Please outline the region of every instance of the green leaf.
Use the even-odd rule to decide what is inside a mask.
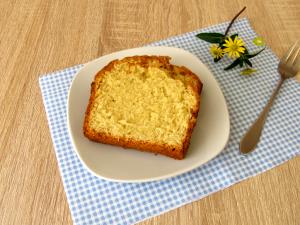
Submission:
[[[247,68],[243,70],[239,73],[242,75],[250,75],[255,72],[258,70],[256,70],[251,68]]]
[[[248,54],[245,56],[249,59],[250,58],[252,58],[256,56],[262,52],[262,51],[266,49],[264,48],[262,49],[256,53],[252,54]]]
[[[214,58],[214,61],[215,63],[221,60],[223,58]]]
[[[198,36],[198,38],[210,43],[220,43],[224,40],[225,36],[223,34],[219,33],[200,33],[196,35],[197,38]]]
[[[233,41],[234,39],[234,38],[238,36],[237,32],[236,34],[234,34],[230,36]]]
[[[245,58],[244,60],[251,68],[252,66],[252,64],[249,59]]]
[[[244,63],[243,59],[240,59],[239,63],[240,67],[243,67],[243,63]]]
[[[238,66],[240,62],[240,58],[237,59],[230,65],[223,69],[225,70],[229,70],[237,66],[237,64]]]
[[[264,46],[265,44],[265,42],[263,38],[261,37],[257,37],[253,39],[253,43],[258,46]]]
[[[219,46],[221,49],[225,49],[227,47],[224,46],[225,42],[224,40],[220,42],[219,45]]]

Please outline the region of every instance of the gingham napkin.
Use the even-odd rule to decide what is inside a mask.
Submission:
[[[255,152],[246,156],[238,154],[239,140],[264,106],[279,78],[277,71],[278,58],[268,48],[260,55],[253,59],[253,63],[258,72],[250,77],[240,76],[238,70],[224,71],[225,62],[214,64],[208,50],[208,44],[194,37],[196,33],[203,32],[224,32],[228,23],[218,25],[173,37],[151,44],[153,46],[172,46],[182,48],[194,54],[210,68],[220,85],[228,104],[231,122],[231,133],[229,142],[225,150],[216,158],[200,167],[182,175],[164,181],[135,184],[128,184],[106,181],[98,178],[89,173],[82,165],[72,147],[68,133],[66,113],[67,109],[67,95],[73,77],[82,65],[69,68],[43,76],[39,80],[55,151],[68,200],[74,224],[133,224],[196,200],[225,188],[242,180],[270,169],[286,161],[299,154],[300,140],[300,85],[294,80],[286,80],[269,114],[261,140]],[[237,32],[242,36],[250,50],[255,50],[251,46],[251,41],[256,35],[250,26],[247,19],[241,19],[236,22],[232,28],[232,33]]]

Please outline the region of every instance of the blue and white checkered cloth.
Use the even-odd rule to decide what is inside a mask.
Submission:
[[[218,156],[211,161],[200,167],[182,175],[161,181],[135,184],[130,184],[111,182],[97,178],[87,171],[81,163],[72,147],[67,127],[67,95],[73,77],[82,65],[69,68],[43,76],[39,80],[50,129],[58,162],[73,220],[75,224],[133,224],[204,197],[254,175],[261,173],[278,165],[299,154],[300,144],[300,84],[291,79],[285,82],[268,116],[261,140],[255,152],[246,156],[239,154],[238,148],[240,139],[266,103],[279,78],[277,70],[278,60],[271,50],[267,49],[260,55],[253,59],[253,63],[258,72],[250,77],[239,75],[239,68],[226,72],[222,69],[230,62],[225,63],[223,60],[217,64],[213,63],[209,51],[209,44],[196,38],[195,34],[202,32],[224,32],[228,23],[218,25],[177,36],[151,44],[153,46],[172,46],[184,49],[196,55],[202,62],[208,66],[215,76],[219,83],[227,101],[231,120],[231,134],[229,142],[225,150]],[[256,35],[250,26],[247,19],[240,19],[233,25],[231,33],[238,32],[247,44],[250,51],[256,50],[251,41]]]

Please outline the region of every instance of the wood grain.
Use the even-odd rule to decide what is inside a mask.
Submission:
[[[300,38],[300,2],[296,0],[256,0],[250,1],[242,0],[220,1],[202,0],[145,1],[131,0],[48,1],[36,0],[1,0],[0,5],[0,69],[0,114],[0,224],[72,224],[72,222],[51,140],[38,84],[38,77],[42,74],[88,61],[107,53],[122,49],[140,46],[147,43],[229,20],[246,4],[247,9],[243,16],[247,16],[256,31],[265,38],[267,43],[280,57],[291,43]],[[175,225],[184,224],[279,224],[300,224],[300,159],[298,157],[282,165],[265,173],[247,180],[195,202],[154,218],[144,221],[141,225],[171,224]]]

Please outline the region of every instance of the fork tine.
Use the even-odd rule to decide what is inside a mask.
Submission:
[[[291,63],[294,65],[296,64],[296,59],[300,51],[300,46],[298,46],[298,49],[297,49],[295,54]],[[296,43],[298,43],[297,41]]]
[[[281,59],[286,62],[287,62],[294,51],[294,50],[297,45],[299,41],[296,41],[288,51],[288,53]]]
[[[296,59],[293,65],[294,67],[298,72],[299,74],[300,72],[300,58]],[[300,78],[300,75],[299,76]]]

